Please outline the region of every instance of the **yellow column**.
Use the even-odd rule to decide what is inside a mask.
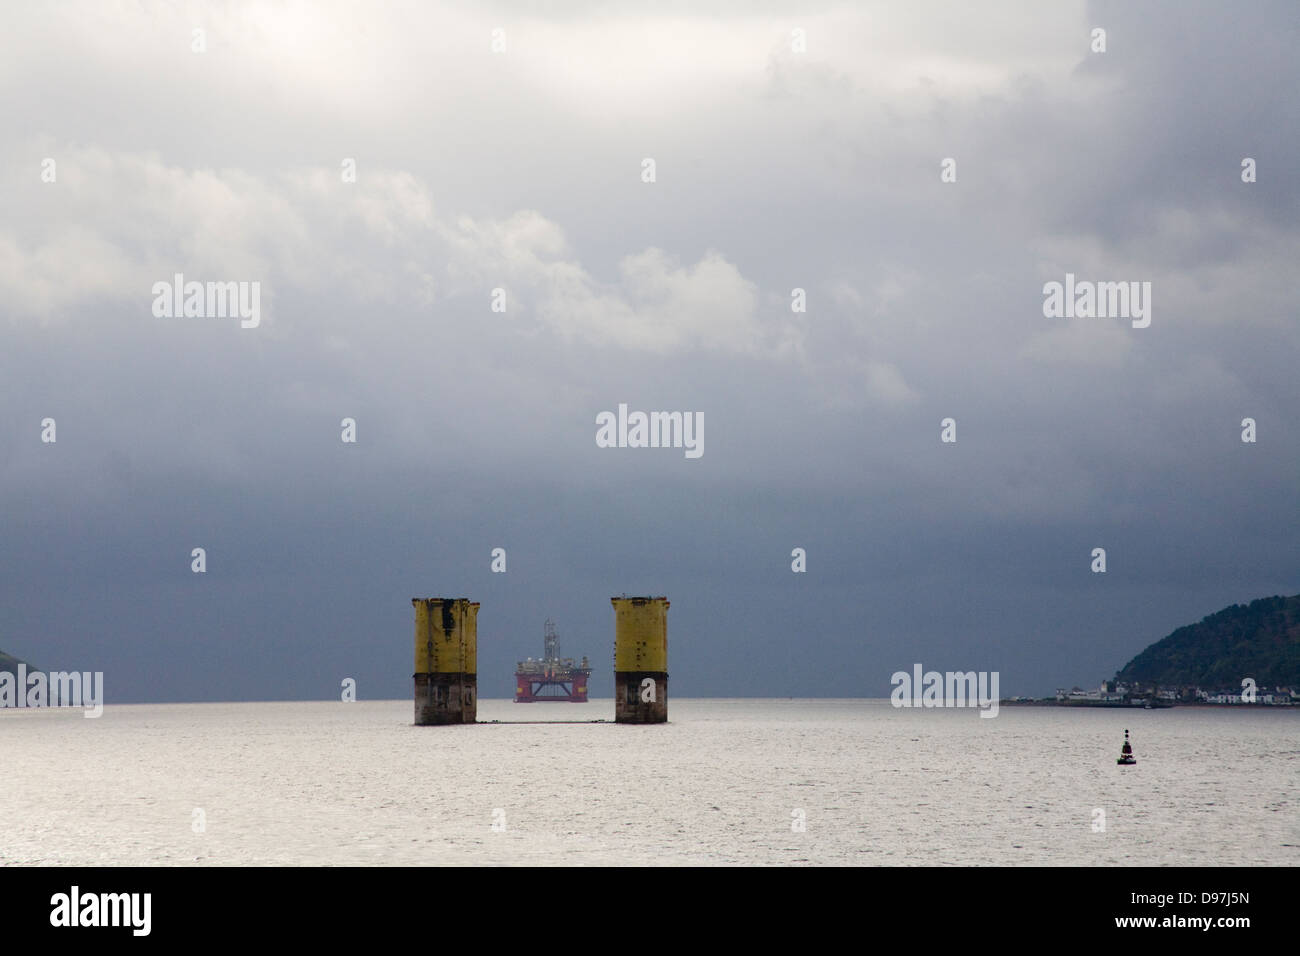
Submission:
[[[617,723],[661,723],[667,721],[667,635],[666,618],[670,603],[665,597],[622,597],[610,598],[615,614],[615,699]]]
[[[415,723],[419,725],[476,723],[477,703],[477,615],[480,605],[465,599],[411,599],[415,610],[414,655],[414,689]]]

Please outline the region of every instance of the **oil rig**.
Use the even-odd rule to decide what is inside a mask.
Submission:
[[[578,665],[573,658],[561,658],[559,641],[554,622],[548,619],[544,626],[544,657],[538,661],[531,658],[517,663],[515,702],[588,702],[589,660],[584,656]]]

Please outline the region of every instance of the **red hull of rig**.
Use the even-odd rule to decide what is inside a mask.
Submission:
[[[516,693],[515,702],[588,702],[587,682],[588,672],[582,672],[571,677],[561,677],[539,678],[534,674],[516,674]]]
[[[588,702],[588,680],[590,673],[587,658],[583,658],[579,665],[571,658],[560,658],[559,653],[559,644],[553,621],[548,620],[545,624],[545,657],[541,660],[530,659],[518,662],[516,674],[516,691],[515,702]]]

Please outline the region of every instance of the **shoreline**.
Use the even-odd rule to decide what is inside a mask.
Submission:
[[[1063,701],[1052,699],[1024,700],[1008,700],[999,700],[999,706],[1016,707],[1056,707],[1082,709],[1158,710],[1176,708],[1249,710],[1297,710],[1297,704],[1234,703],[1190,702],[1163,702],[1149,707],[1143,704],[1095,701]]]

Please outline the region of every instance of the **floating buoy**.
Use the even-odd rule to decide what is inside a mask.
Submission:
[[[1132,765],[1136,763],[1136,759],[1133,754],[1131,745],[1129,739],[1129,731],[1125,728],[1125,738],[1121,750],[1121,754],[1117,759],[1117,764],[1122,765]]]

